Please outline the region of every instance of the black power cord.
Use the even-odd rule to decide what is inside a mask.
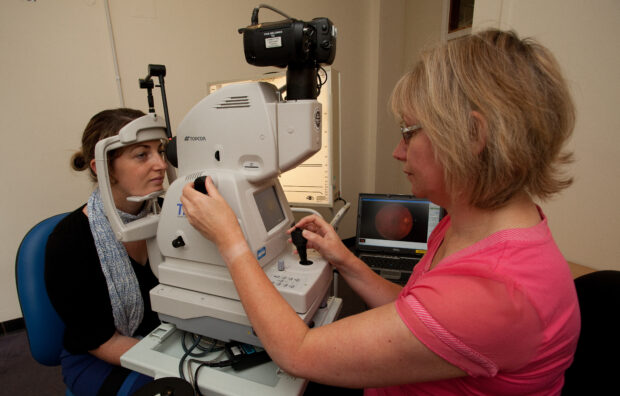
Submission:
[[[193,374],[193,379],[191,378],[192,372],[190,367],[190,381],[193,385],[198,396],[202,396],[198,384],[198,378],[200,370],[204,367],[217,368],[232,367],[233,370],[238,371],[244,370],[272,360],[264,349],[248,344],[232,341],[224,345],[224,350],[228,360],[218,360],[219,358],[208,361],[203,361],[196,359],[190,359],[189,364],[195,363],[199,364]]]
[[[183,365],[188,356],[195,357],[199,357],[207,355],[209,353],[224,349],[222,347],[218,347],[218,342],[214,340],[199,336],[187,332],[183,332],[182,345],[184,351],[184,355],[182,357],[179,362],[179,375],[183,380],[185,377],[183,369]],[[191,334],[194,339],[193,343],[189,348],[186,344],[186,335]],[[208,347],[203,347],[200,343],[206,340],[210,341]],[[201,352],[195,353],[192,351],[197,348]]]
[[[259,11],[261,8],[265,8],[270,10],[281,15],[282,16],[288,19],[295,20],[283,12],[273,7],[266,4],[259,4],[259,6],[255,8],[254,9],[252,13],[251,20],[251,24],[253,25],[257,25],[258,23],[258,15]]]

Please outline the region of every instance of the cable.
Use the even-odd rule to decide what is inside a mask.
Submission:
[[[190,333],[195,340],[198,336],[200,342],[196,347],[202,352],[196,353],[190,353],[189,356],[194,357],[198,357],[205,356],[206,354],[220,350],[223,348],[223,343],[220,342],[214,339],[196,335],[196,334],[186,332],[183,336],[182,343],[183,350],[187,353],[188,348],[185,342],[185,336]],[[203,342],[207,344],[208,345],[203,345]]]
[[[209,361],[204,362],[196,359],[190,359],[188,363],[200,363],[194,372],[193,379],[190,379],[198,396],[203,396],[199,389],[198,382],[198,377],[200,369],[204,367],[227,367],[232,365],[233,361],[231,360],[217,361],[217,357],[216,359]],[[190,377],[191,375],[191,366],[190,368]]]
[[[186,349],[185,342],[185,335],[188,333],[184,331],[183,336],[183,340],[182,344],[185,351],[184,355],[182,357],[179,362],[179,377],[185,380],[185,376],[183,370],[183,362],[184,364],[186,358],[190,355],[193,350],[200,342],[202,338],[203,337],[199,337],[195,340],[193,345],[188,349]]]
[[[265,8],[277,13],[284,17],[288,19],[294,20],[294,18],[292,18],[283,12],[277,9],[276,8],[266,4],[259,4],[259,6],[258,7],[254,9],[256,13],[256,23],[258,23],[258,10],[261,8]],[[254,19],[254,14],[253,17]]]
[[[348,202],[339,195],[334,201],[335,202],[339,201],[343,201],[345,206],[347,203]]]
[[[197,392],[199,392],[197,383],[197,379],[195,379],[195,376],[191,366],[194,363],[201,364],[205,363],[204,361],[196,359],[191,359],[187,361],[189,362],[188,363],[189,381],[194,387]],[[223,350],[219,355],[210,361],[208,362],[213,362],[218,361],[224,353]]]
[[[336,214],[332,219],[329,224],[336,230],[337,230],[340,222],[349,209],[351,205],[351,203],[349,203],[345,200],[339,196],[333,201],[335,202],[339,201],[343,201],[344,205],[343,206]]]
[[[182,338],[182,346],[184,353],[179,362],[179,377],[185,380],[185,376],[183,366],[188,356],[195,357],[199,357],[224,349],[222,343],[210,338],[206,338],[192,333],[184,332]],[[211,367],[225,367],[231,365],[233,361],[226,361],[216,362],[221,356],[221,354],[212,360],[207,362],[195,359],[188,360],[188,364],[189,382],[193,384],[198,395],[200,395],[197,385],[197,380],[195,383],[192,374],[191,363],[200,363],[203,367],[207,365]],[[189,333],[194,339],[193,343],[189,348],[186,344],[186,337]],[[197,347],[201,351],[197,353],[192,353]],[[204,341],[208,343],[206,346],[199,345]]]
[[[318,66],[317,69],[317,98],[320,94],[322,86],[326,84],[328,79],[328,75],[326,70],[322,66]],[[321,78],[321,73],[319,73],[319,71],[323,71],[324,77],[324,79]]]

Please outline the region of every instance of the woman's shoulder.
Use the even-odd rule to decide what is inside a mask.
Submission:
[[[57,226],[48,239],[45,254],[45,274],[49,289],[51,283],[61,288],[65,287],[75,279],[87,279],[91,281],[103,278],[96,249],[87,216],[82,211],[82,206],[66,216]]]
[[[85,204],[71,212],[58,223],[50,235],[50,240],[55,240],[56,238],[73,234],[78,233],[78,236],[83,231],[85,227],[89,229],[88,218],[83,211]]]
[[[62,257],[67,258],[68,255],[78,255],[86,251],[89,251],[91,246],[94,248],[94,244],[87,216],[82,211],[84,205],[69,214],[59,222],[50,235],[47,242],[46,249],[46,255],[48,260]]]

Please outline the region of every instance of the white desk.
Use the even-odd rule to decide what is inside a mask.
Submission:
[[[202,393],[206,395],[254,395],[258,396],[287,395],[301,395],[304,391],[308,380],[293,377],[280,370],[274,362],[270,361],[254,367],[238,372],[229,367],[223,368],[215,368],[205,367],[200,370],[198,384]],[[183,331],[179,330],[172,324],[162,324],[128,351],[121,358],[121,366],[155,378],[172,377],[179,377],[179,362],[184,353],[182,345]],[[315,327],[333,322],[339,315],[342,305],[342,299],[330,297],[326,307],[318,310],[314,318]],[[216,358],[220,352],[215,352],[200,359],[206,361]],[[198,365],[193,365],[194,370]]]

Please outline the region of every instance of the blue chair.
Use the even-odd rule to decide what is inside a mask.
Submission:
[[[44,220],[36,225],[26,234],[19,247],[16,259],[16,281],[19,300],[26,327],[31,353],[34,359],[43,365],[56,366],[60,364],[59,356],[61,351],[64,331],[64,324],[52,306],[47,293],[44,278],[45,254],[45,248],[49,235],[55,227],[68,213],[63,213]]]
[[[62,348],[64,330],[65,326],[53,307],[47,294],[44,278],[45,256],[46,243],[50,234],[56,226],[68,213],[64,213],[46,219],[37,224],[26,234],[19,247],[16,258],[16,281],[18,296],[26,328],[31,354],[36,361],[46,366],[56,366],[60,364],[60,355]],[[67,389],[66,396],[72,396],[71,392]]]
[[[65,325],[53,307],[47,293],[44,276],[46,243],[55,226],[70,213],[63,213],[48,218],[35,225],[26,235],[19,246],[16,258],[16,281],[18,296],[27,333],[31,354],[36,361],[47,366],[60,366],[60,356],[63,346],[63,340]],[[140,384],[143,376],[136,372],[131,372],[122,383],[117,395],[125,396],[131,393],[136,384]],[[64,396],[75,396],[68,388]]]
[[[15,261],[15,276],[17,284],[17,294],[26,326],[31,355],[36,361],[47,366],[58,366],[60,362],[60,353],[62,349],[62,342],[65,326],[52,305],[47,294],[44,277],[45,267],[45,247],[47,239],[56,226],[68,213],[63,213],[44,220],[35,226],[27,233],[19,247]]]

